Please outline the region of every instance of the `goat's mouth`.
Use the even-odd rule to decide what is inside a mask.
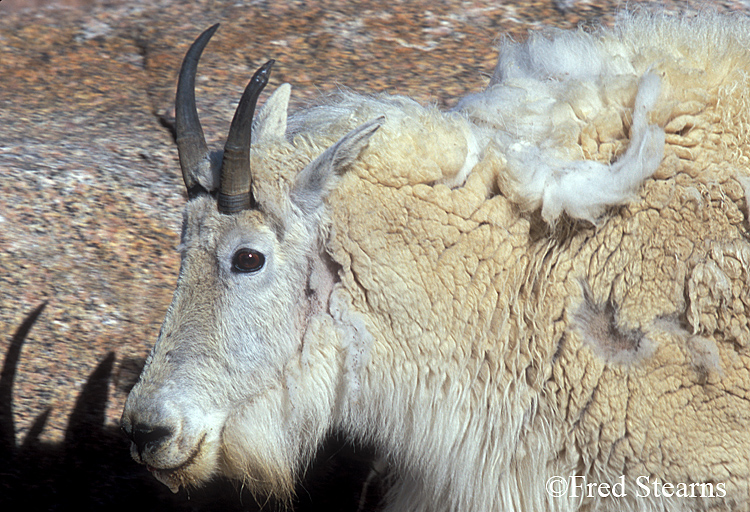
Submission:
[[[149,466],[147,468],[157,480],[169,488],[174,494],[178,493],[181,487],[186,487],[191,484],[193,479],[189,477],[189,469],[184,465],[178,468],[172,469],[159,469]]]
[[[195,486],[200,483],[201,479],[196,476],[194,471],[191,471],[202,451],[206,435],[204,434],[184,462],[175,467],[159,468],[146,463],[147,470],[160,482],[168,487],[173,493],[177,493],[181,487]]]

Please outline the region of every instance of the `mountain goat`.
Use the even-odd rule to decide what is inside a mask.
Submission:
[[[256,492],[289,497],[297,475],[327,432],[336,429],[377,446],[394,479],[383,507],[393,511],[750,510],[750,83],[750,20],[706,14],[693,19],[629,13],[612,29],[536,32],[524,43],[505,42],[489,86],[446,112],[400,96],[341,93],[318,106],[288,115],[290,85],[280,85],[252,120],[256,101],[269,76],[271,61],[257,72],[240,100],[221,159],[208,152],[195,107],[194,82],[198,60],[215,27],[200,35],[185,57],[177,92],[176,128],[181,166],[189,197],[184,216],[179,282],[158,339],[123,412],[122,427],[132,440],[132,456],[174,491],[221,475],[239,479]]]

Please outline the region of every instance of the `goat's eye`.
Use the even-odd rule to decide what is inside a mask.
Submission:
[[[265,258],[264,255],[256,251],[248,249],[240,249],[233,254],[232,263],[232,270],[236,272],[241,272],[246,273],[259,271],[263,266],[265,262]]]

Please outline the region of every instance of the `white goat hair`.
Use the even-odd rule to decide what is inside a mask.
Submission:
[[[443,112],[401,96],[340,94],[319,106],[287,115],[291,87],[283,84],[266,102],[253,124],[251,207],[232,214],[221,209],[225,169],[188,174],[186,184],[193,193],[185,211],[180,279],[158,341],[123,413],[123,427],[133,440],[132,454],[173,490],[221,475],[239,479],[254,491],[289,497],[296,477],[327,433],[334,429],[376,445],[394,480],[383,508],[390,511],[750,510],[750,23],[746,17],[705,14],[689,19],[643,13],[623,15],[614,29],[540,32],[523,43],[505,42],[488,89],[462,99],[453,111]]]
[[[641,78],[633,109],[629,148],[613,165],[583,159],[576,141],[561,144],[559,131],[576,133],[591,109],[601,113],[604,96],[612,92],[607,90],[625,77],[631,81],[642,74],[630,65],[610,65],[610,54],[600,41],[583,33],[563,34],[551,40],[543,36],[533,36],[523,45],[513,45],[505,47],[488,90],[464,99],[458,106],[459,110],[468,112],[472,119],[488,128],[497,145],[505,149],[510,176],[514,181],[514,199],[528,209],[542,209],[542,216],[548,223],[557,220],[563,211],[572,217],[595,222],[608,206],[619,204],[631,198],[644,179],[651,175],[662,161],[664,143],[663,130],[654,125],[647,126],[647,116],[655,106],[661,89],[659,76],[648,71]]]

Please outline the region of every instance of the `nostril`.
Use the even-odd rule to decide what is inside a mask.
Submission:
[[[137,424],[130,430],[124,431],[137,447],[140,454],[148,447],[153,449],[163,442],[173,434],[173,430],[169,427],[160,426],[154,427],[142,424]]]

